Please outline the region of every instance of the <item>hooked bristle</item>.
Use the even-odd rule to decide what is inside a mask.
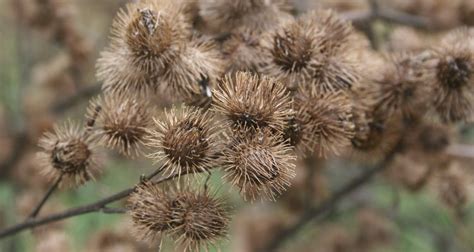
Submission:
[[[397,54],[389,56],[385,66],[381,73],[382,77],[376,81],[380,88],[380,96],[376,105],[375,112],[375,116],[382,119],[391,117],[402,116],[403,120],[412,122],[422,118],[429,110],[433,92],[433,88],[430,82],[427,68],[421,60],[411,55]]]
[[[309,130],[315,136],[315,140],[310,147],[315,154],[325,157],[329,154],[341,154],[341,150],[343,150],[351,145],[351,140],[355,132],[355,125],[353,119],[353,105],[351,99],[345,92],[339,91],[339,92],[317,95],[300,93],[303,104],[303,108],[309,116],[309,120],[308,124]]]
[[[138,3],[128,4],[125,10],[121,10],[114,21],[112,28],[110,45],[105,49],[97,63],[97,78],[103,82],[104,91],[121,92],[138,92],[146,95],[149,91],[158,91],[159,76],[163,75],[168,66],[181,54],[185,46],[185,42],[189,36],[189,28],[186,23],[180,8],[166,2],[160,3],[156,1],[149,0]]]
[[[136,191],[129,196],[129,213],[132,217],[134,233],[137,238],[153,245],[164,235],[175,238],[175,242],[183,247],[184,251],[197,251],[201,248],[207,248],[215,245],[218,240],[226,236],[229,220],[229,213],[228,208],[223,199],[211,195],[207,190],[200,192],[194,192],[188,189],[177,189],[173,187],[165,189],[153,184],[152,182],[146,181],[136,187]]]
[[[289,89],[295,90],[299,87],[304,87],[322,92],[330,92],[342,89],[348,89],[357,81],[359,75],[349,38],[353,32],[350,24],[342,20],[334,12],[318,10],[304,15],[297,20],[284,24],[279,28],[263,37],[262,44],[266,59],[260,66],[259,71],[264,74],[274,77],[286,84]]]
[[[42,168],[42,173],[52,180],[55,180],[62,176],[61,184],[65,184],[71,186],[76,186],[81,185],[95,177],[99,170],[99,166],[97,150],[97,144],[91,136],[83,132],[78,126],[71,122],[68,122],[63,125],[55,126],[53,132],[47,132],[39,141],[39,146],[42,150],[37,154],[39,162]]]
[[[96,132],[100,137],[102,144],[109,148],[118,150],[122,154],[131,157],[137,157],[141,152],[141,148],[144,144],[144,140],[147,135],[147,129],[151,124],[151,109],[149,105],[145,100],[133,95],[117,94],[110,94],[101,97],[92,102],[88,110],[88,118],[92,118],[95,116],[95,124]]]
[[[233,128],[263,128],[267,127],[277,131],[282,132],[286,124],[286,119],[291,113],[291,102],[288,91],[283,84],[271,78],[259,76],[243,72],[239,72],[234,75],[226,75],[224,79],[220,82],[215,91],[214,110],[224,115]]]
[[[259,198],[275,200],[275,197],[281,194],[290,186],[291,180],[295,175],[295,165],[293,162],[296,158],[292,152],[292,148],[286,143],[282,142],[279,136],[275,136],[268,130],[258,130],[257,132],[249,131],[245,132],[229,137],[227,146],[223,153],[222,162],[223,169],[226,174],[224,177],[234,185],[239,188],[240,192],[244,199],[253,201]]]
[[[212,169],[216,164],[216,155],[218,151],[219,142],[217,129],[212,114],[198,109],[185,108],[180,111],[175,108],[168,112],[163,119],[155,118],[153,126],[149,133],[150,136],[147,143],[153,153],[148,156],[156,162],[164,161],[164,164],[167,169],[165,173],[172,174],[182,174],[203,172]]]

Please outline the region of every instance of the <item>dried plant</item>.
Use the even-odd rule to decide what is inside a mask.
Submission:
[[[311,149],[317,154],[321,156],[325,156],[330,153],[340,154],[342,149],[349,147],[351,143],[350,141],[354,134],[355,126],[352,117],[353,105],[351,100],[348,95],[341,91],[338,92],[318,95],[309,95],[301,94],[303,100],[305,104],[303,108],[309,116],[309,123],[305,126],[309,128],[309,132],[314,138]]]
[[[193,192],[186,189],[178,189],[172,188],[165,191],[160,187],[149,182],[143,182],[129,198],[130,209],[130,214],[134,223],[135,234],[139,239],[151,242],[156,242],[162,238],[162,234],[176,238],[176,243],[184,245],[184,251],[191,250],[197,250],[202,247],[208,247],[214,245],[217,239],[225,236],[227,227],[229,220],[227,208],[221,199],[212,197],[208,191],[200,192]]]
[[[243,72],[239,72],[234,75],[226,75],[216,88],[215,93],[215,111],[225,115],[228,122],[231,127],[237,128],[241,127],[246,128],[260,128],[267,127],[282,133],[287,118],[290,113],[290,99],[288,91],[283,84],[271,78],[259,76]]]
[[[96,76],[102,85],[102,94],[91,100],[82,127],[70,122],[55,127],[40,138],[38,158],[33,161],[28,154],[20,155],[35,134],[49,128],[63,106],[95,95],[95,91],[86,90],[50,108],[42,104],[41,109],[49,116],[38,115],[18,137],[18,145],[7,146],[14,158],[0,164],[0,173],[22,158],[16,175],[21,184],[45,189],[44,183],[31,176],[32,167],[39,166],[51,185],[37,205],[32,203],[38,193],[18,203],[21,212],[32,210],[25,221],[0,231],[0,239],[41,225],[92,212],[126,214],[131,220],[131,238],[120,232],[103,232],[90,246],[92,250],[144,249],[138,242],[144,242],[154,251],[169,239],[179,251],[206,251],[219,246],[229,233],[231,214],[229,200],[212,188],[229,186],[243,206],[258,201],[279,201],[254,205],[260,215],[243,223],[245,229],[237,233],[247,244],[236,244],[243,251],[276,251],[282,243],[314,219],[338,215],[347,206],[375,205],[371,195],[352,197],[352,192],[369,183],[376,174],[384,173],[386,182],[412,192],[421,192],[433,186],[443,203],[461,220],[471,198],[469,184],[474,174],[465,170],[461,158],[472,157],[472,147],[457,143],[465,130],[452,124],[472,121],[474,108],[474,29],[459,28],[446,33],[438,33],[437,28],[451,26],[458,22],[469,22],[470,4],[465,0],[449,3],[431,0],[403,1],[322,1],[316,10],[302,7],[315,5],[306,1],[266,0],[143,0],[128,3],[114,19],[108,44],[97,59]],[[141,177],[134,186],[89,204],[41,217],[41,210],[55,190],[64,184],[76,187],[95,178],[101,169],[100,158],[108,150],[120,151],[120,158],[135,159],[139,164],[155,166],[155,171]],[[65,70],[80,63],[84,41],[72,25],[71,15],[59,16],[61,6],[57,0],[37,1],[30,6],[23,1],[17,6],[19,15],[41,27],[51,27],[71,54],[36,71],[36,79],[49,90],[36,89],[47,95],[27,99],[28,114],[41,110],[34,107],[37,101],[51,100],[62,82],[72,83]],[[357,211],[357,228],[353,229],[318,223],[318,238],[304,248],[314,252],[314,241],[319,243],[316,251],[365,251],[387,245],[396,239],[391,224],[399,219],[395,202],[388,214],[372,209]],[[64,240],[57,230],[44,234],[45,249],[53,239]],[[336,166],[364,166],[358,172],[340,171]],[[124,208],[111,208],[111,204],[125,198]],[[332,181],[342,186],[332,192]],[[399,10],[423,14],[426,19]],[[324,10],[320,6],[332,6],[335,10]],[[386,6],[398,6],[399,11]],[[144,155],[154,163],[144,161]],[[47,69],[50,75],[40,73]]]
[[[42,150],[38,154],[38,158],[42,168],[42,172],[52,180],[58,180],[61,176],[64,183],[71,186],[75,186],[80,185],[94,178],[94,174],[97,174],[99,167],[97,152],[97,142],[89,135],[81,131],[80,127],[71,122],[69,122],[63,125],[54,127],[54,132],[47,132],[39,141],[39,145]]]
[[[260,130],[256,132],[244,132],[232,137],[228,141],[228,145],[223,153],[223,157],[222,166],[226,175],[223,177],[228,179],[233,185],[238,187],[245,199],[254,200],[261,197],[275,200],[276,196],[280,195],[284,191],[290,186],[291,180],[294,176],[294,165],[293,161],[295,157],[291,152],[290,146],[283,142],[278,137],[273,135],[269,130]]]
[[[435,58],[437,59],[435,77],[435,106],[442,119],[447,122],[466,121],[472,120],[473,106],[473,94],[474,76],[473,72],[474,66],[474,36],[470,30],[465,29],[461,29],[448,34],[441,43],[439,47],[435,49]]]
[[[267,59],[261,64],[259,71],[264,74],[274,77],[286,84],[288,88],[293,90],[300,86],[313,88],[325,92],[350,88],[357,80],[358,76],[355,59],[352,57],[351,46],[349,42],[352,32],[350,24],[342,20],[333,12],[320,10],[306,14],[293,22],[287,22],[273,32],[269,33],[261,42]]]
[[[174,109],[165,114],[164,120],[154,119],[154,126],[150,130],[147,145],[155,151],[148,156],[153,159],[157,163],[163,160],[168,174],[184,174],[208,171],[216,167],[216,156],[219,151],[219,138],[215,123],[213,121],[212,114],[198,109],[186,108],[182,110]]]
[[[430,107],[431,94],[433,89],[430,85],[428,74],[421,60],[409,55],[392,55],[386,65],[386,70],[383,70],[383,78],[377,81],[380,85],[381,93],[379,100],[376,106],[376,116],[380,118],[384,117],[388,118],[396,116],[400,116],[407,121],[418,119],[423,117],[427,112]]]
[[[241,28],[232,32],[229,36],[229,38],[222,43],[222,53],[224,58],[227,59],[227,65],[226,72],[230,73],[234,73],[239,71],[256,72],[259,64],[261,64],[264,59],[263,53],[261,49],[260,36],[260,32],[246,28]]]
[[[158,90],[159,81],[158,76],[163,73],[167,66],[179,56],[184,49],[182,43],[188,36],[186,24],[182,15],[179,9],[175,8],[169,3],[160,4],[156,1],[146,1],[142,4],[128,4],[125,10],[121,10],[114,21],[111,33],[111,44],[102,54],[97,64],[97,78],[102,81],[104,89],[118,92],[137,91],[141,93]]]
[[[188,191],[189,192],[182,192],[178,197],[180,209],[173,215],[175,222],[179,223],[173,230],[173,235],[176,239],[176,242],[183,244],[185,251],[189,250],[196,251],[203,247],[216,246],[217,241],[220,239],[225,238],[229,222],[228,209],[222,199],[213,197],[210,193],[206,191],[197,193]]]
[[[147,130],[151,124],[151,115],[149,106],[146,101],[141,100],[138,96],[119,94],[118,95],[110,94],[93,101],[89,106],[87,118],[90,125],[94,125],[98,129],[94,132],[100,136],[101,141],[106,147],[117,149],[123,154],[129,156],[138,156],[141,147],[144,143],[144,140],[147,135]]]

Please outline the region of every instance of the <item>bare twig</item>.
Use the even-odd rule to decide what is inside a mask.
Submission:
[[[42,199],[34,209],[30,215],[29,214],[28,219],[31,219],[36,217],[37,216],[44,205],[53,193],[58,187],[61,182],[63,177],[63,173],[61,173],[61,175],[56,179],[55,183],[51,186],[43,197]]]
[[[126,189],[115,194],[90,204],[70,209],[60,213],[54,214],[40,218],[33,219],[29,219],[23,222],[13,226],[7,228],[0,231],[0,239],[4,238],[35,227],[66,219],[72,217],[95,212],[108,213],[117,213],[117,211],[109,211],[110,209],[107,205],[120,200],[127,197],[135,190],[136,186]],[[183,175],[183,174],[176,173],[162,178],[152,182],[155,184],[160,184],[168,181]],[[164,166],[162,166],[151,174],[144,178],[150,180],[164,169]]]
[[[95,212],[99,212],[108,204],[117,201],[126,197],[133,192],[134,188],[129,188],[111,196],[91,204],[67,210],[63,212],[57,214],[53,214],[42,218],[29,219],[21,223],[2,230],[0,233],[0,239],[13,235],[19,232],[39,226],[58,221],[72,217],[89,213]]]
[[[110,214],[123,214],[127,212],[128,210],[125,208],[113,208],[105,207],[101,209],[102,214],[103,213]]]

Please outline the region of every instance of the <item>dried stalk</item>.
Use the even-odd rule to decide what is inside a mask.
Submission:
[[[54,214],[40,218],[32,219],[30,218],[21,223],[15,225],[4,229],[0,231],[0,239],[7,237],[28,229],[58,221],[76,216],[94,212],[111,213],[117,213],[117,211],[110,211],[111,209],[107,205],[120,200],[127,197],[135,190],[135,185],[133,187],[126,189],[108,197],[102,199],[90,204],[70,209],[60,213]],[[154,181],[154,183],[159,184],[173,179],[179,176],[178,174],[174,174]],[[162,166],[149,175],[144,177],[144,179],[150,180],[161,172],[166,167]]]
[[[62,180],[64,174],[61,174],[56,180],[52,186],[51,186],[43,197],[42,199],[34,209],[30,215],[29,214],[28,219],[32,219],[36,217],[37,216],[44,205],[53,193],[58,187]]]

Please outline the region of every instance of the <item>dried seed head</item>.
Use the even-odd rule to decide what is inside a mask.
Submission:
[[[452,122],[463,121],[472,119],[474,95],[474,33],[467,29],[462,29],[451,33],[444,39],[439,47],[435,49],[435,56],[437,59],[435,78],[435,106],[437,111],[443,120],[447,122]]]
[[[129,94],[110,94],[99,98],[91,103],[88,110],[88,116],[89,120],[95,120],[95,124],[102,143],[109,148],[117,149],[121,154],[131,157],[140,155],[140,147],[144,144],[144,140],[147,134],[146,130],[151,123],[151,117],[150,108],[145,100]]]
[[[134,235],[137,239],[151,243],[155,242],[161,236],[162,232],[172,229],[177,223],[174,222],[174,212],[181,210],[174,191],[165,191],[156,185],[154,185],[150,182],[144,182],[136,188],[134,193],[131,194],[128,200],[131,218],[133,222]]]
[[[169,63],[179,50],[172,48],[173,43],[181,42],[177,40],[184,37],[180,29],[176,29],[178,24],[173,24],[173,18],[169,16],[171,14],[150,5],[137,10],[131,13],[130,23],[123,22],[127,25],[124,34],[125,42],[132,55],[132,63],[141,69],[149,73],[154,70],[160,70]]]
[[[254,30],[246,29],[239,29],[233,32],[227,40],[223,42],[222,47],[222,51],[225,58],[228,59],[228,64],[226,72],[232,74],[239,71],[244,71],[257,72],[257,66],[262,62],[263,58],[262,51],[260,45],[260,34]]]
[[[139,185],[134,193],[130,196],[129,201],[130,214],[134,225],[135,236],[140,240],[146,241],[152,244],[159,237],[164,234],[175,238],[177,243],[183,245],[185,251],[192,250],[198,251],[202,247],[207,247],[215,244],[218,239],[225,237],[227,230],[229,219],[229,215],[228,208],[225,204],[222,199],[211,196],[208,191],[200,192],[193,192],[187,189],[178,190],[173,187],[165,190],[149,182],[145,182]]]
[[[353,86],[351,93],[353,104],[353,118],[355,129],[355,134],[351,140],[353,152],[351,154],[354,158],[364,162],[370,161],[371,162],[377,161],[385,156],[394,146],[398,141],[402,126],[403,121],[401,120],[399,115],[388,118],[384,115],[376,114],[375,110],[380,102],[381,92],[381,86],[373,80],[379,78],[381,73],[369,73],[364,80]],[[370,57],[371,62],[368,66],[372,69],[378,69],[384,62],[377,61],[377,58]]]
[[[81,185],[87,181],[94,178],[98,171],[98,159],[96,151],[96,144],[90,136],[83,134],[77,125],[70,122],[60,126],[55,126],[54,131],[46,133],[39,141],[39,146],[42,150],[38,154],[38,160],[43,169],[42,173],[51,178],[51,180],[55,180],[62,175],[63,176],[61,184],[73,186]]]
[[[385,155],[391,151],[398,141],[402,132],[402,123],[399,117],[395,117],[387,120],[383,120],[376,118],[373,119],[364,126],[358,125],[356,123],[356,133],[351,140],[353,152],[352,155],[358,160],[375,162],[385,157]]]
[[[335,13],[328,11],[316,11],[305,15],[296,21],[286,23],[280,28],[264,37],[261,43],[264,49],[265,58],[265,62],[260,65],[259,71],[264,74],[274,77],[286,83],[289,88],[294,90],[299,86],[308,86],[324,92],[350,88],[357,79],[358,75],[356,67],[356,62],[349,43],[349,38],[352,34],[352,29],[350,24],[338,18]]]
[[[421,60],[411,55],[391,55],[385,65],[381,79],[377,81],[381,90],[381,95],[377,103],[375,110],[376,117],[385,118],[401,115],[405,121],[411,121],[419,119],[426,114],[429,108],[432,97],[432,93],[433,89],[430,82],[427,74],[426,67]]]
[[[439,157],[452,141],[452,135],[449,127],[445,125],[430,123],[424,123],[420,124],[413,128],[405,134],[404,139],[404,145],[412,151],[417,151],[421,154],[425,154],[434,157]]]
[[[135,67],[130,65],[128,58],[123,54],[114,49],[106,49],[101,52],[101,57],[97,60],[96,73],[97,79],[103,83],[102,88],[105,93],[137,93],[143,95],[147,95],[151,91],[156,91],[160,88],[157,74],[155,73],[150,74],[146,72],[140,71]]]
[[[226,116],[232,127],[237,128],[241,127],[246,128],[259,128],[268,127],[280,132],[282,132],[286,124],[286,119],[291,113],[291,102],[288,92],[283,84],[270,78],[258,76],[243,72],[239,72],[234,75],[226,75],[223,81],[219,83],[215,91],[215,110]]]
[[[222,164],[226,174],[224,177],[239,189],[245,200],[255,200],[260,197],[273,200],[290,186],[290,181],[295,175],[294,171],[295,167],[293,161],[295,157],[290,146],[282,142],[280,137],[271,134],[269,130],[258,130],[256,133],[251,131],[243,132],[237,136],[229,137],[229,143],[223,153]]]
[[[105,90],[124,92],[129,91],[139,91],[146,94],[150,90],[156,91],[158,87],[157,76],[161,75],[166,67],[178,56],[182,53],[184,43],[190,34],[180,7],[166,1],[145,0],[139,3],[128,4],[125,10],[121,10],[114,21],[111,34],[111,44],[102,54],[97,64],[97,76],[99,80],[103,81]]]
[[[210,99],[212,95],[211,91],[212,85],[216,79],[220,77],[223,71],[222,67],[223,63],[222,58],[214,43],[204,38],[193,38],[189,44],[177,58],[173,62],[173,64],[168,66],[163,73],[161,79],[166,85],[170,94],[173,96],[190,103],[194,102],[197,98],[206,99]]]
[[[329,93],[318,95],[306,94],[300,93],[304,106],[303,108],[309,116],[309,122],[310,132],[315,135],[316,140],[313,144],[312,149],[315,153],[321,156],[325,156],[328,154],[340,154],[342,149],[343,149],[351,145],[351,140],[354,135],[355,126],[353,120],[352,113],[353,105],[349,96],[345,93],[341,91],[333,93]]]
[[[214,168],[216,161],[215,155],[218,151],[218,133],[214,123],[212,114],[198,109],[190,109],[186,108],[180,111],[173,109],[168,113],[166,113],[163,119],[154,119],[154,126],[150,133],[150,137],[147,144],[152,149],[153,153],[148,156],[157,162],[164,161],[167,168],[167,173],[172,174],[176,173],[181,174],[201,172]]]
[[[175,211],[174,218],[176,225],[171,234],[176,238],[176,242],[184,247],[184,251],[199,251],[200,248],[207,248],[211,246],[216,246],[217,240],[226,237],[229,220],[229,213],[228,208],[225,204],[222,199],[212,196],[206,191],[197,193],[189,191],[187,192],[180,192],[181,195],[178,198],[180,211]]]
[[[261,32],[263,32],[278,25],[278,24],[292,19],[292,15],[288,13],[289,7],[285,0],[236,0],[238,1],[226,0],[217,1],[213,0],[202,0],[200,3],[200,14],[206,26],[206,30],[218,33],[224,33],[240,27],[244,27]]]
[[[353,30],[351,24],[338,16],[336,12],[329,10],[318,10],[308,14],[308,19],[314,19],[314,21],[307,20],[310,22],[317,22],[320,28],[319,29],[323,32],[325,36],[323,40],[321,41],[322,45],[321,49],[324,49],[320,52],[324,54],[326,53],[329,54],[334,53],[345,50],[348,42],[352,42],[351,37],[353,34]]]

